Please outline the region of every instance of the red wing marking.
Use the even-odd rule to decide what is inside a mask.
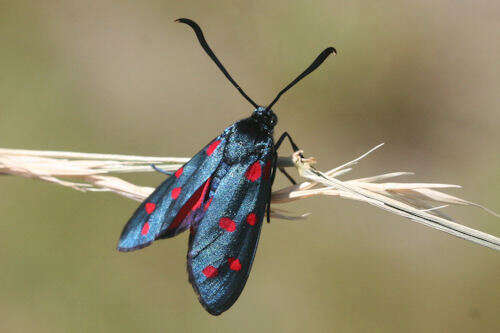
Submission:
[[[205,204],[204,209],[205,211],[208,210],[209,207],[213,199],[213,197],[210,197],[206,203]]]
[[[223,229],[229,232],[234,232],[236,229],[236,225],[234,221],[229,218],[225,217],[222,217],[219,221],[219,226]]]
[[[141,235],[145,236],[146,235],[148,234],[150,228],[149,223],[150,222],[146,222],[143,226],[141,230]]]
[[[230,257],[229,259],[228,257],[229,266],[231,270],[236,271],[237,271],[241,270],[242,267],[240,262],[239,259],[234,258]]]
[[[207,149],[206,152],[206,153],[209,157],[215,150],[221,142],[221,140],[217,140],[213,142],[212,142]]]
[[[246,218],[246,222],[250,225],[252,226],[255,225],[256,221],[257,221],[257,217],[255,213],[250,213]]]
[[[197,206],[198,209],[201,205],[204,199],[206,192],[210,185],[211,178],[208,178],[202,186],[196,190],[196,191],[181,208],[176,216],[167,230],[171,230],[177,228],[186,217],[189,213],[191,211],[195,209],[194,207]]]
[[[192,208],[193,211],[199,209],[201,206],[203,202],[208,188],[209,188],[210,182],[210,178],[204,183],[201,195],[198,199],[195,204]]]
[[[147,214],[151,214],[155,209],[156,208],[156,204],[154,203],[149,202],[145,204],[145,209]]]
[[[218,274],[218,270],[214,266],[208,265],[210,266],[205,267],[202,271],[203,274],[208,278],[213,278],[217,276]]]
[[[256,161],[248,168],[245,174],[245,177],[249,180],[253,182],[260,178],[262,173],[262,169],[259,161]]]
[[[177,187],[173,189],[171,193],[171,197],[175,200],[180,195],[181,191],[181,187]]]
[[[179,168],[175,173],[174,175],[177,179],[178,178],[182,175],[183,171],[183,167]]]

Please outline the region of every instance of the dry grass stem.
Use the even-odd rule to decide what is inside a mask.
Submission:
[[[316,196],[333,196],[362,201],[414,221],[496,250],[500,250],[500,239],[492,235],[466,227],[453,221],[440,210],[450,205],[470,205],[479,207],[498,217],[498,214],[480,205],[443,193],[437,189],[456,188],[461,187],[453,184],[385,182],[380,181],[413,174],[409,172],[395,172],[357,179],[343,181],[336,178],[349,172],[362,159],[384,144],[380,144],[354,160],[325,172],[320,172],[311,165],[316,162],[313,158],[303,159],[299,151],[288,157],[279,157],[278,164],[283,167],[296,167],[304,182],[274,191],[272,195],[272,217],[291,220],[306,218],[308,214],[292,216],[282,209],[277,209],[276,204],[285,203]],[[109,174],[145,172],[153,171],[151,163],[166,171],[174,171],[187,162],[189,158],[133,156],[106,154],[95,154],[71,152],[0,149],[0,173],[44,180],[85,192],[111,192],[138,201],[144,200],[154,189],[150,187],[138,186]]]

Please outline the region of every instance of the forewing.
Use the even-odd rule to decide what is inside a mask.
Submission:
[[[221,135],[204,148],[174,174],[167,179],[160,185],[155,190],[138,208],[123,229],[118,245],[118,251],[131,251],[148,246],[156,239],[162,236],[174,236],[190,226],[182,224],[183,217],[176,218],[192,201],[193,196],[198,195],[203,188],[222,160],[225,142],[224,135]]]
[[[237,300],[243,289],[251,268],[258,242],[267,201],[269,200],[270,182],[270,171],[272,152],[272,138],[270,138],[267,147],[263,153],[252,157],[245,163],[232,164],[218,185],[209,208],[201,222],[191,233],[188,255],[188,270],[190,281],[198,294],[201,303],[209,313],[217,315],[225,311]]]

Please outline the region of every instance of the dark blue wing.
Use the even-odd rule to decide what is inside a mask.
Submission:
[[[260,146],[260,151],[246,156],[243,161],[233,164],[222,165],[213,177],[215,190],[209,207],[200,223],[194,226],[191,231],[188,255],[188,267],[189,279],[198,295],[201,303],[210,314],[217,315],[228,309],[237,299],[243,290],[251,268],[258,242],[267,202],[269,198],[271,165],[273,153],[273,138],[269,136],[258,142],[252,142],[253,147]],[[229,143],[224,156],[228,156],[227,150],[231,148]],[[241,148],[241,141],[237,142]]]
[[[174,236],[189,227],[190,221],[188,217],[192,209],[201,204],[211,177],[222,160],[225,143],[225,134],[222,134],[198,153],[172,176],[166,180],[141,204],[123,229],[117,248],[121,251],[131,251],[148,246],[156,239]]]

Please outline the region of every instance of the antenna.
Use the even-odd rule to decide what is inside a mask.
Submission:
[[[205,39],[203,33],[201,29],[197,23],[189,19],[185,18],[181,18],[176,20],[176,22],[184,23],[190,26],[194,31],[202,47],[210,58],[211,58],[226,77],[232,84],[241,94],[244,98],[248,101],[256,108],[258,108],[258,106],[242,89],[234,80],[230,75],[211,49]]]
[[[268,111],[276,103],[281,96],[283,94],[297,83],[306,76],[312,72],[323,63],[328,56],[333,53],[336,56],[337,52],[334,47],[329,47],[322,51],[317,57],[309,67],[290,83],[283,89],[279,92],[275,98],[266,108]]]

